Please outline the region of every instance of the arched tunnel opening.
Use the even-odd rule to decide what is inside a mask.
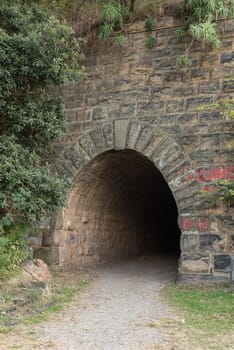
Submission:
[[[74,265],[80,266],[94,264],[124,257],[143,256],[162,254],[180,257],[180,230],[177,223],[178,215],[177,207],[173,196],[165,180],[160,172],[151,161],[136,151],[128,150],[120,151],[106,151],[92,160],[81,170],[69,197],[66,218],[65,230],[67,230],[67,242],[70,242],[69,260]]]

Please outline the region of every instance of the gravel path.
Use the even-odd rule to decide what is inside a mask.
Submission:
[[[65,309],[59,317],[42,324],[33,327],[33,338],[41,341],[33,345],[25,342],[24,349],[45,349],[49,348],[59,350],[128,350],[155,349],[159,344],[163,344],[167,339],[165,332],[160,326],[160,320],[172,316],[169,308],[162,302],[159,292],[166,282],[175,280],[175,261],[162,258],[148,258],[128,261],[100,267],[94,271],[97,276],[88,288],[80,293],[76,301]]]

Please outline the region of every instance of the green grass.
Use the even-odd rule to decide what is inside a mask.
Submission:
[[[89,284],[90,278],[88,275],[84,276],[77,274],[66,275],[58,274],[53,277],[50,289],[51,290],[49,295],[45,295],[42,289],[35,285],[30,283],[26,285],[21,284],[16,286],[7,283],[1,286],[0,291],[0,333],[5,334],[15,329],[19,324],[36,323],[48,320],[53,314],[61,311],[66,304],[72,301],[79,292]]]
[[[194,328],[201,330],[210,335],[214,334],[216,335],[225,332],[234,331],[234,294],[232,289],[218,289],[214,288],[210,289],[203,289],[181,285],[170,285],[166,287],[166,296],[172,306],[174,306],[183,313],[185,324]]]
[[[84,288],[88,285],[88,281],[86,280],[82,280],[77,284],[73,286],[65,287],[60,287],[62,286],[57,287],[49,303],[45,306],[43,310],[38,313],[34,314],[36,315],[31,315],[25,318],[26,322],[35,323],[39,323],[43,321],[47,321],[50,317],[52,314],[57,313],[63,310],[65,304],[66,304],[72,301],[77,294]]]

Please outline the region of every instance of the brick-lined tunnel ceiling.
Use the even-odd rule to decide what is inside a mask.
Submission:
[[[145,157],[134,151],[126,150],[124,151],[109,151],[100,155],[86,165],[79,174],[69,199],[67,215],[67,222],[74,222],[79,239],[78,255],[84,256],[88,255],[91,260],[101,261],[112,257],[145,254],[153,254],[159,252],[179,252],[179,239],[180,233],[177,223],[177,208],[171,192],[163,177],[153,164]]]

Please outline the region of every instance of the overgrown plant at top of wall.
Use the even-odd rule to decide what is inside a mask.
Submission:
[[[27,226],[33,229],[34,225],[44,219],[48,213],[58,210],[64,203],[69,185],[69,181],[53,172],[49,165],[45,163],[44,159],[49,156],[49,144],[65,130],[65,116],[63,102],[48,91],[47,86],[51,84],[61,84],[68,80],[80,78],[83,74],[79,62],[81,57],[79,40],[75,37],[72,29],[66,23],[61,23],[46,10],[37,5],[34,1],[14,0],[0,0],[0,165],[0,253],[6,263],[8,261],[6,255],[15,251],[18,263],[25,257],[24,250],[24,245],[19,243]],[[15,264],[0,264],[8,269],[14,268]]]
[[[199,41],[202,43],[208,44],[213,47],[218,48],[222,46],[221,34],[218,27],[217,20],[222,19],[230,18],[234,17],[234,0],[187,0],[182,3],[181,10],[181,16],[182,25],[176,32],[178,37],[182,38],[185,36],[190,36],[191,40],[183,56],[178,58],[178,64],[183,65],[191,65],[191,58],[189,57],[189,53],[193,45],[194,40]]]

